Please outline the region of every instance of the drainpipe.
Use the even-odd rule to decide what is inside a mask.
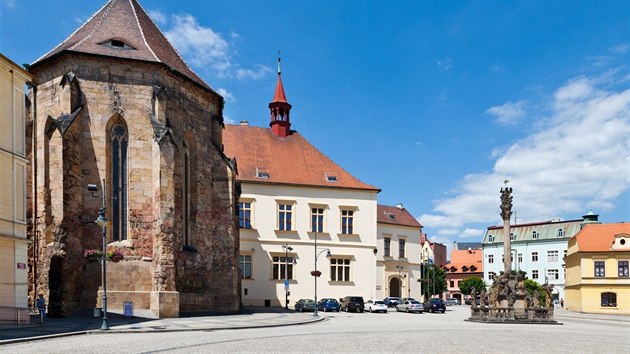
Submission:
[[[37,142],[37,136],[38,132],[37,127],[37,87],[31,82],[26,83],[33,90],[33,114],[32,143],[31,147],[33,150],[32,156],[33,192],[33,217],[32,215],[33,248],[33,309],[35,307],[38,291],[37,292],[38,264],[39,240],[37,220],[38,218],[38,201],[37,174],[38,170],[37,149],[38,151]]]

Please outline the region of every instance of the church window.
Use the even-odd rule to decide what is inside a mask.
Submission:
[[[112,179],[112,192],[115,198],[111,200],[113,205],[112,212],[112,235],[114,241],[126,240],[128,231],[128,216],[127,211],[128,207],[127,192],[128,175],[127,174],[127,157],[128,137],[126,128],[122,124],[118,123],[113,126],[111,132]]]
[[[189,152],[188,148],[184,142],[184,168],[183,175],[184,173],[183,186],[183,227],[184,245],[190,245],[190,163]]]

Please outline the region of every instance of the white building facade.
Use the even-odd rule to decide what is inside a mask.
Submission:
[[[238,172],[237,183],[241,191],[239,206],[241,291],[243,306],[293,306],[298,299],[340,298],[346,296],[363,296],[366,300],[376,298],[376,261],[378,252],[377,233],[377,194],[380,190],[355,178],[318,150],[298,133],[290,129],[290,105],[286,99],[279,71],[274,100],[269,105],[271,116],[270,128],[254,127],[243,121],[240,125],[226,125],[223,136],[225,155],[236,158]]]
[[[422,225],[401,205],[392,206],[378,205],[377,212],[377,223],[378,246],[376,266],[376,291],[374,300],[389,297],[404,297],[421,298],[420,268],[421,260],[421,252],[420,237],[422,233]]]
[[[599,216],[591,212],[581,219],[565,221],[553,221],[511,225],[512,269],[526,272],[527,278],[532,279],[542,285],[546,282],[554,285],[553,294],[554,298],[559,299],[564,298],[565,274],[564,258],[567,252],[568,240],[572,237],[587,223],[596,223]],[[499,275],[503,270],[503,241],[504,233],[503,226],[488,227],[482,241],[483,251],[483,260],[484,280],[490,285],[495,275]]]

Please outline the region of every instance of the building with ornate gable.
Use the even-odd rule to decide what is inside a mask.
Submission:
[[[238,165],[238,181],[242,191],[239,204],[240,252],[242,278],[242,299],[245,306],[276,306],[293,305],[298,299],[315,297],[315,277],[310,273],[317,269],[321,273],[317,285],[318,298],[329,297],[338,298],[353,294],[368,299],[376,297],[376,263],[378,250],[377,235],[377,188],[360,181],[331,160],[310,143],[299,133],[291,129],[291,105],[287,101],[279,68],[274,98],[269,105],[270,113],[270,128],[254,127],[243,121],[240,125],[226,125],[224,140],[226,155],[236,158]],[[329,249],[330,257],[326,256]]]
[[[376,278],[376,295],[375,300],[387,297],[409,297],[420,299],[421,295],[420,271],[421,267],[421,242],[422,226],[401,203],[395,206],[377,205],[377,240],[378,244]]]
[[[29,210],[33,218],[34,251],[31,293],[43,292],[48,300],[51,315],[69,314],[77,310],[101,305],[101,268],[98,262],[90,263],[83,256],[84,250],[101,248],[101,229],[94,223],[102,201],[85,188],[89,184],[105,185],[108,251],[119,250],[126,256],[123,261],[109,264],[107,270],[108,307],[113,311],[122,311],[123,303],[132,300],[137,316],[173,317],[188,311],[238,311],[240,303],[238,265],[237,194],[234,163],[223,153],[223,98],[190,69],[136,0],[110,0],[68,38],[33,63],[29,70],[36,77],[35,88],[29,93],[33,102],[34,160],[32,173],[35,192]]]
[[[591,313],[630,315],[630,223],[616,223],[614,224],[593,224],[587,225],[568,241],[568,251],[565,259],[566,265],[566,290],[565,306],[568,310]]]
[[[459,242],[455,241],[451,250],[449,262],[442,267],[446,273],[447,289],[444,298],[454,298],[459,300],[461,305],[469,296],[469,294],[462,294],[459,288],[460,281],[473,277],[477,277],[483,280],[483,252],[481,243],[477,242]]]

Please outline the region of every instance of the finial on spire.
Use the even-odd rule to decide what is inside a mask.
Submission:
[[[280,64],[281,60],[280,54],[280,50],[278,50],[278,73],[280,76],[281,72],[281,68]]]

